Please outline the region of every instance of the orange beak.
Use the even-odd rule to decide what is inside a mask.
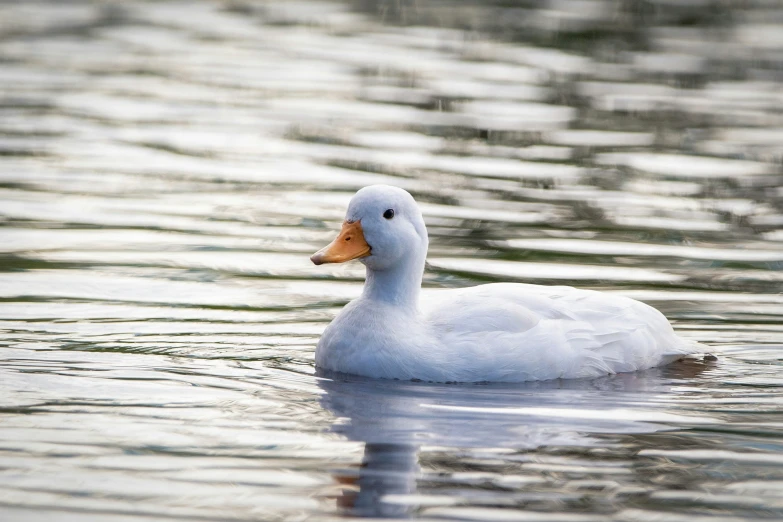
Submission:
[[[339,234],[331,243],[314,254],[310,259],[316,265],[320,265],[326,263],[340,263],[363,257],[369,256],[371,252],[371,248],[367,243],[364,237],[360,221],[351,222],[345,221]]]

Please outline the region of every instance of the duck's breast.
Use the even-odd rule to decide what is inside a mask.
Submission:
[[[415,379],[433,380],[433,370],[439,367],[438,355],[442,353],[442,349],[414,309],[410,311],[388,304],[360,298],[348,304],[324,331],[316,348],[316,365],[324,369],[378,378]]]

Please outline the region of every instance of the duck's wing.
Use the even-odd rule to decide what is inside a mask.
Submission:
[[[519,284],[499,283],[437,293],[423,302],[423,312],[444,343],[462,357],[472,359],[477,372],[490,372],[493,380],[519,380],[584,377],[636,370],[665,364],[697,350],[696,345],[677,336],[664,316],[657,310],[640,302],[619,296],[561,286],[555,287]]]

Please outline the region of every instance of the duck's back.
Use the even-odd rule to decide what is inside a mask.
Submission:
[[[657,310],[643,303],[620,296],[562,286],[554,287],[507,283],[500,283],[440,292],[422,302],[423,313],[449,355],[440,370],[442,377],[434,380],[477,381],[516,381],[587,377],[644,369],[668,363],[697,350],[697,344],[678,337],[665,317]]]

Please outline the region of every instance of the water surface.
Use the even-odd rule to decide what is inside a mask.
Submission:
[[[325,520],[357,515],[441,520],[726,520],[783,518],[783,111],[783,14],[772,2],[744,2],[741,10],[707,2],[522,1],[515,2],[61,2],[0,2],[0,482],[0,519],[33,521],[250,520]],[[596,379],[503,385],[451,385],[371,380],[316,372],[313,347],[326,324],[361,289],[361,265],[314,267],[307,257],[333,238],[353,191],[371,183],[392,183],[412,191],[422,207],[431,236],[425,291],[497,281],[576,285],[639,298],[664,312],[682,336],[712,345],[718,361],[688,360],[663,368]]]

